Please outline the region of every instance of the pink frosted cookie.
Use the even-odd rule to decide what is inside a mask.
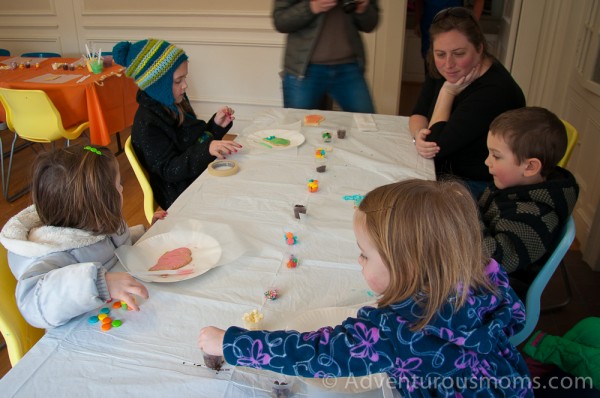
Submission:
[[[192,261],[191,252],[190,248],[182,247],[167,252],[161,256],[159,258],[156,264],[149,269],[149,271],[174,270],[178,269],[188,264]]]

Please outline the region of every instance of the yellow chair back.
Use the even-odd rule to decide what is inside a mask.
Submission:
[[[151,224],[154,212],[155,212],[156,206],[152,189],[149,180],[148,173],[141,164],[135,152],[131,142],[131,137],[128,137],[125,143],[125,148],[124,146],[125,153],[142,189],[144,197],[144,212],[149,224]]]
[[[574,126],[573,126],[568,122],[562,119],[562,121],[566,128],[567,134],[568,139],[567,148],[563,157],[559,162],[558,166],[562,167],[566,167],[571,156],[574,148],[578,140],[578,133]]]
[[[90,126],[88,121],[83,122],[69,129],[65,129],[59,112],[45,92],[41,90],[27,90],[0,88],[0,97],[7,114],[7,119],[10,120],[7,124],[10,129],[24,139],[35,142],[44,143],[50,143],[61,138],[72,140],[77,138]]]
[[[17,282],[8,265],[7,250],[0,244],[0,330],[7,345],[10,362],[13,367],[44,334],[45,330],[36,328],[27,323],[19,311],[16,303],[15,292]]]

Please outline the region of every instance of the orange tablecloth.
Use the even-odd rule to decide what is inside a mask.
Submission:
[[[74,63],[79,60],[75,58],[50,58],[41,62],[38,68],[35,67],[35,58],[33,58],[29,69],[0,70],[0,87],[16,89],[41,89],[47,93],[61,114],[63,125],[67,128],[87,120],[90,122],[90,142],[97,145],[108,145],[110,141],[110,135],[120,131],[132,125],[134,116],[138,106],[135,99],[137,88],[132,79],[125,77],[123,66],[115,65],[104,69],[102,73],[96,75],[91,73],[86,69],[76,69],[72,71],[59,69],[53,71],[52,63],[62,62],[67,63]],[[64,83],[29,82],[28,80],[50,73],[56,75],[90,75],[84,82],[77,83],[80,76]],[[5,120],[5,109],[0,105],[0,120]],[[0,65],[4,62],[12,57],[0,57]]]

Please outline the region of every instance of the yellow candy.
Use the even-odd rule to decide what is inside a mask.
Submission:
[[[101,313],[103,314],[99,314],[98,317],[99,320],[102,320],[107,317],[107,314]]]

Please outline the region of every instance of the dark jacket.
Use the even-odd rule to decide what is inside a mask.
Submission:
[[[484,234],[484,247],[487,254],[498,261],[511,276],[519,279],[526,283],[530,282],[544,264],[558,242],[562,229],[575,206],[578,197],[579,187],[574,177],[568,170],[558,167],[547,177],[546,181],[536,184],[497,189],[493,183],[482,193],[478,202],[481,218],[482,230]]]
[[[137,95],[137,101],[139,106],[134,119],[131,136],[133,147],[140,161],[149,174],[150,183],[157,203],[166,211],[177,198],[216,158],[209,153],[209,146],[212,139],[221,139],[233,124],[223,128],[214,123],[214,114],[208,123],[197,119],[195,115],[187,115],[182,125],[178,126],[177,120],[171,114],[169,110],[140,90]]]
[[[491,181],[492,177],[484,163],[488,153],[486,142],[489,126],[495,117],[506,111],[526,106],[525,98],[522,91],[510,74],[499,62],[495,61],[487,72],[472,83],[454,99],[449,120],[445,122],[439,122],[431,126],[431,133],[427,137],[427,141],[436,142],[440,148],[434,159],[437,175],[450,174],[464,179],[480,181]],[[430,120],[440,91],[445,79],[432,79],[425,81],[413,113],[424,116]]]
[[[273,19],[276,30],[281,33],[288,33],[284,59],[284,71],[297,76],[304,76],[323,24],[325,13],[313,14],[307,0],[274,0]],[[351,44],[354,49],[360,68],[364,70],[365,62],[365,50],[359,32],[372,32],[376,27],[379,20],[379,8],[376,0],[371,0],[367,11],[362,14],[351,13],[347,15],[347,30]]]

